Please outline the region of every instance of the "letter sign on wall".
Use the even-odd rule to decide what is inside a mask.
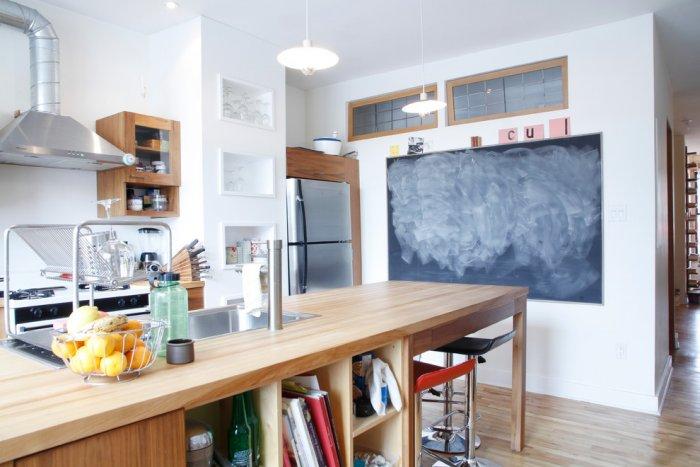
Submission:
[[[544,127],[543,123],[538,125],[528,126],[524,127],[524,140],[539,140],[544,139]]]
[[[517,128],[507,128],[499,130],[499,144],[506,144],[516,142],[518,141],[518,133]]]
[[[565,137],[571,135],[570,120],[569,117],[551,119],[549,122],[549,138]]]

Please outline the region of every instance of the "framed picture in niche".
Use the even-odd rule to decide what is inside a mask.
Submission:
[[[219,116],[221,120],[233,122],[273,131],[275,127],[274,110],[275,106],[273,89],[236,79],[225,77],[219,74]]]

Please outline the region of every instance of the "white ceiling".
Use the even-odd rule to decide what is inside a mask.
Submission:
[[[474,51],[580,29],[654,11],[669,10],[660,25],[672,41],[684,43],[693,35],[697,48],[700,31],[699,1],[693,0],[424,0],[426,62]],[[418,0],[310,0],[310,35],[312,40],[337,52],[342,60],[337,67],[306,78],[299,73],[288,73],[288,83],[306,89],[414,64],[418,62]],[[283,48],[299,44],[304,35],[304,0],[179,0],[180,8],[173,10],[165,9],[163,0],[44,0],[49,3],[144,33],[152,33],[199,15],[204,15],[250,33]],[[692,62],[687,59],[688,55],[680,50],[670,55],[674,66],[677,61],[683,64],[684,73],[680,78],[684,87],[700,86],[697,79],[693,83],[686,70],[696,69],[695,76],[700,76],[700,54],[695,53]],[[690,18],[680,6],[687,3],[695,6],[695,18]]]
[[[700,0],[425,0],[425,55],[428,62],[466,53],[585,28],[651,12],[656,12],[658,30],[676,96],[677,122],[692,118],[693,124],[681,126],[693,146],[700,145],[700,13]],[[306,89],[412,65],[418,63],[418,0],[310,0],[310,36],[315,43],[336,51],[341,58],[338,66],[306,78],[298,72],[287,72],[287,83]],[[280,50],[300,43],[304,33],[304,0],[178,0],[180,8],[171,11],[164,7],[164,0],[43,0],[49,3],[143,33],[153,33],[200,15],[209,17],[247,32],[278,46]]]

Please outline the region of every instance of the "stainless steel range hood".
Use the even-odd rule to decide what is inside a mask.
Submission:
[[[87,170],[102,170],[134,164],[134,156],[126,154],[72,118],[60,115],[59,84],[59,54],[58,39],[50,22],[35,10],[8,0],[0,0],[0,24],[5,24],[21,30],[29,37],[32,109],[21,114],[0,131],[0,163],[20,165]]]

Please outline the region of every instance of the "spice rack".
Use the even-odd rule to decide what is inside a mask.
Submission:
[[[96,132],[101,136],[125,152],[134,154],[138,161],[136,165],[98,172],[97,177],[97,185],[98,199],[119,198],[118,202],[113,205],[111,213],[115,216],[141,216],[157,218],[175,217],[179,216],[179,188],[181,183],[180,154],[180,122],[131,112],[121,112],[96,121]],[[167,200],[167,208],[155,210],[152,202],[154,189]],[[135,202],[130,205],[128,197],[132,192],[136,201],[140,200],[142,209],[135,209],[139,203]],[[102,211],[97,214],[103,216]]]

